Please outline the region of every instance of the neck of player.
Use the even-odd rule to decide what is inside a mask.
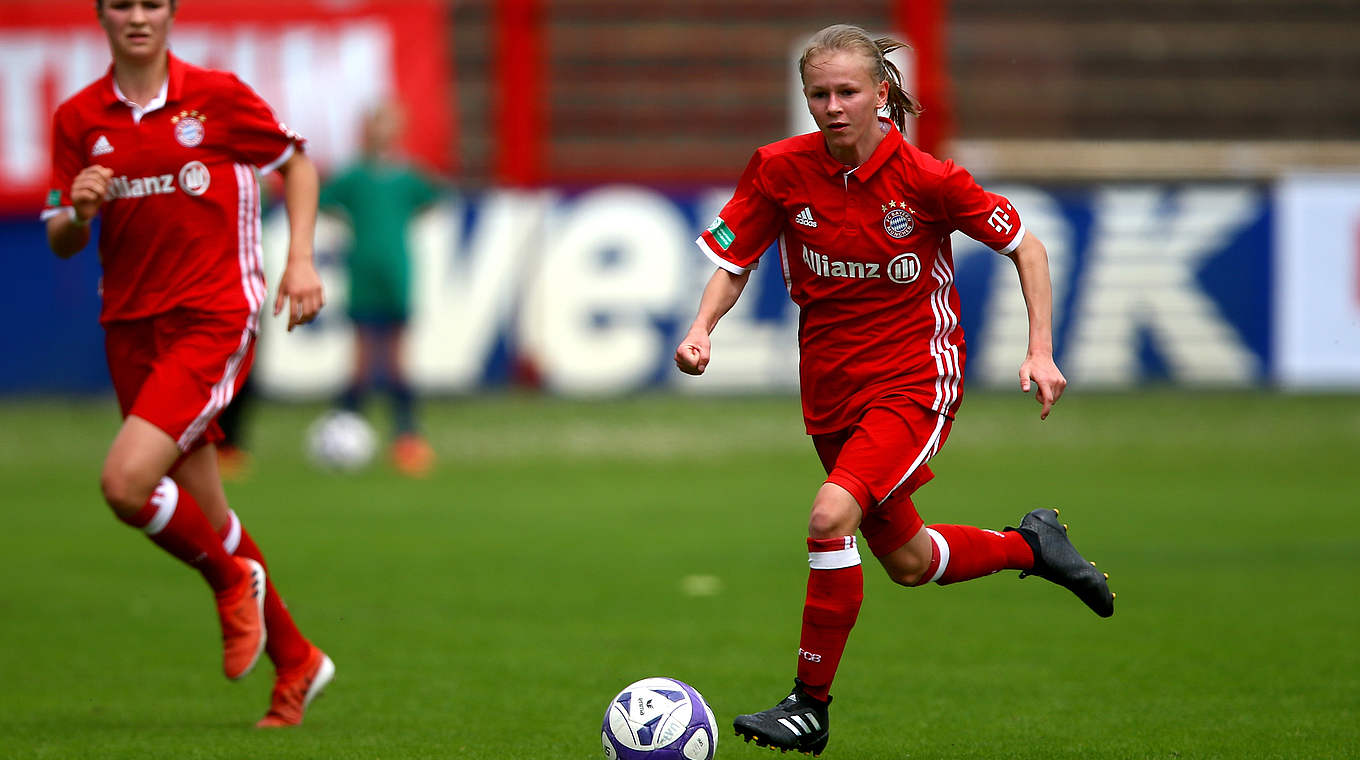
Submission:
[[[149,57],[117,56],[114,62],[114,77],[120,90],[125,97],[143,107],[157,96],[168,77],[168,51],[162,50],[157,54]]]

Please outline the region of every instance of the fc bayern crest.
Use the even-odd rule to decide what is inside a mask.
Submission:
[[[894,208],[886,213],[883,222],[884,229],[888,235],[895,239],[900,239],[910,235],[914,228],[914,219],[910,213],[903,208]]]
[[[205,129],[204,122],[207,118],[196,111],[187,111],[172,118],[175,138],[182,146],[191,148],[196,147],[203,142],[205,135]]]

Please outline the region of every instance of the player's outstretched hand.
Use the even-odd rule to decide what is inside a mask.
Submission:
[[[678,347],[675,354],[675,362],[679,370],[689,375],[701,375],[705,370],[710,360],[711,342],[708,333],[693,327]]]
[[[113,170],[101,165],[95,164],[86,167],[79,172],[73,180],[70,196],[78,221],[83,223],[89,221],[96,215],[106,196],[109,181],[113,175]]]
[[[1067,381],[1056,365],[1051,355],[1030,355],[1023,361],[1019,371],[1021,391],[1028,393],[1033,385],[1035,389],[1035,398],[1042,406],[1040,417],[1046,419],[1052,408],[1062,395],[1067,385]]]
[[[290,256],[289,260],[281,277],[273,312],[276,317],[282,312],[285,302],[289,303],[289,314],[287,330],[291,331],[296,325],[308,323],[314,319],[324,304],[324,295],[321,279],[312,263],[310,255],[303,257]]]

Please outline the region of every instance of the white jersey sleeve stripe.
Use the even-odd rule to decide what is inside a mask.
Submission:
[[[729,272],[736,275],[740,275],[746,273],[750,269],[743,268],[724,259],[713,252],[705,242],[702,236],[695,240],[698,247],[716,266]]]
[[[1004,255],[1012,253],[1020,244],[1025,236],[1026,230],[1024,222],[1022,221],[1019,229],[1008,245],[1001,249],[997,250],[997,253]]]
[[[63,206],[44,209],[41,213],[39,219],[44,222],[63,213],[73,218],[75,217],[75,210],[73,206]]]
[[[280,155],[273,161],[266,165],[260,167],[261,176],[267,175],[278,168],[292,157],[296,150],[296,143],[290,143]]]

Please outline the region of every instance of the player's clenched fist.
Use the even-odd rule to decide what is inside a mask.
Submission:
[[[105,199],[109,181],[113,175],[113,170],[96,164],[85,167],[73,180],[70,197],[76,214],[77,221],[86,222],[94,217]]]
[[[692,330],[678,346],[675,356],[676,365],[681,371],[691,375],[699,375],[704,372],[710,359],[711,343],[708,335],[699,330]]]

